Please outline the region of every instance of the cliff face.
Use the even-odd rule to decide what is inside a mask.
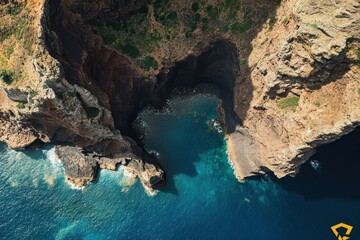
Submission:
[[[145,1],[88,1],[84,3],[68,0],[42,2],[33,0],[24,5],[33,17],[34,26],[29,27],[29,34],[37,37],[30,47],[32,51],[24,53],[20,45],[7,61],[9,67],[23,60],[24,64],[21,80],[11,83],[1,82],[3,90],[0,94],[0,139],[13,148],[23,148],[38,140],[58,144],[57,151],[64,163],[68,181],[80,187],[95,178],[98,167],[112,169],[119,163],[140,178],[144,186],[150,190],[164,179],[163,172],[149,155],[132,139],[131,123],[137,114],[146,104],[161,105],[174,87],[193,87],[200,83],[212,83],[217,85],[222,93],[229,153],[238,179],[271,171],[279,177],[296,173],[302,163],[308,159],[318,145],[331,142],[354,129],[359,123],[360,86],[359,71],[360,26],[359,1],[353,0],[330,3],[326,1],[267,1],[260,3],[249,1],[225,1],[220,3],[211,0],[195,2],[185,1],[180,2],[161,0],[149,4]],[[6,39],[1,45],[0,51],[5,52],[9,44]],[[0,8],[12,6],[10,2]],[[17,39],[12,32],[9,38]]]
[[[359,1],[344,1],[330,3],[326,1],[289,1],[283,2],[277,11],[278,20],[271,29],[263,29],[252,42],[254,49],[249,57],[249,66],[252,70],[250,74],[246,79],[253,87],[253,96],[250,103],[250,108],[245,112],[241,105],[244,100],[244,91],[240,86],[237,92],[235,110],[244,120],[243,125],[237,127],[237,133],[230,136],[229,143],[238,176],[242,178],[260,172],[272,171],[279,177],[297,173],[301,164],[305,161],[315,152],[315,148],[321,144],[332,142],[352,130],[359,125],[359,100],[360,74],[358,54],[359,54],[360,20],[359,9],[360,5]],[[245,145],[237,144],[244,138]]]
[[[120,132],[115,128],[113,119],[109,109],[108,98],[106,94],[100,90],[96,89],[92,92],[74,83],[70,84],[63,70],[62,65],[49,54],[45,34],[52,34],[48,27],[49,6],[46,2],[38,5],[41,10],[36,9],[43,14],[38,16],[38,25],[31,29],[37,33],[38,37],[32,46],[34,52],[34,56],[25,56],[33,66],[26,70],[26,76],[34,76],[14,83],[2,82],[3,90],[0,94],[1,100],[0,123],[0,140],[6,142],[10,148],[24,148],[38,140],[58,144],[57,152],[64,163],[68,181],[78,187],[82,187],[95,178],[98,167],[115,170],[117,164],[122,164],[130,171],[139,177],[144,186],[151,191],[155,185],[163,180],[163,171],[154,163],[152,158],[146,153],[131,139],[121,136]]]

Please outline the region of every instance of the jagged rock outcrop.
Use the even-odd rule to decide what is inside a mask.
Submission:
[[[106,153],[102,152],[100,153],[92,151],[93,152],[85,152],[83,148],[67,146],[56,146],[56,153],[62,161],[64,165],[66,178],[68,182],[77,188],[82,188],[95,179],[97,175],[98,168],[113,170],[116,170],[118,165],[122,165],[124,169],[139,178],[145,189],[150,193],[154,192],[154,187],[163,181],[164,178],[163,173],[158,167],[153,164],[145,162],[133,153],[119,153],[112,145],[111,150],[107,149]],[[117,145],[119,143],[113,142],[109,143],[109,145],[113,144]]]
[[[94,180],[96,176],[97,172],[97,162],[91,157],[84,155],[81,148],[72,147],[68,146],[62,147],[58,146],[60,147],[56,147],[56,152],[57,156],[61,159],[64,165],[66,178],[68,182],[72,184],[75,187],[83,188],[90,182]]]

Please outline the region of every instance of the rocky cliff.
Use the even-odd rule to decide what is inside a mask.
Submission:
[[[242,104],[250,99],[243,99],[246,93],[240,85],[236,96],[235,110],[243,120],[243,125],[238,125],[235,133],[229,137],[229,146],[238,177],[242,178],[260,172],[273,171],[277,177],[282,177],[288,174],[296,174],[300,166],[315,152],[315,148],[321,144],[332,142],[352,130],[359,125],[360,77],[359,58],[360,16],[359,12],[360,6],[360,1],[340,1],[334,2],[310,0],[306,1],[284,1],[277,10],[277,21],[272,28],[261,30],[252,42],[253,50],[249,57],[249,66],[251,71],[244,81],[252,86],[252,98],[246,111],[242,108]]]
[[[71,0],[47,1],[25,1],[0,3],[3,21],[9,24],[1,29],[2,36],[7,32],[7,37],[0,39],[2,90],[0,94],[0,140],[5,142],[12,148],[24,148],[38,141],[56,143],[58,154],[63,161],[68,181],[80,187],[93,180],[99,167],[113,169],[120,163],[139,177],[145,187],[150,190],[163,180],[164,174],[153,158],[143,150],[131,127],[137,113],[148,104],[160,107],[172,89],[180,87],[191,88],[200,83],[212,83],[219,87],[224,110],[228,146],[230,158],[239,179],[272,171],[279,177],[297,173],[301,164],[313,154],[317,146],[333,141],[354,129],[360,122],[359,106],[360,102],[360,23],[360,2],[356,0],[330,2],[326,1],[245,1],[226,0],[172,1],[167,0],[145,1],[91,1],[83,2]],[[32,19],[23,27],[30,38],[26,41],[25,36],[10,27],[13,20]]]
[[[45,36],[52,33],[47,24],[50,13],[50,7],[47,2],[30,1],[26,3],[8,3],[2,6],[2,11],[8,11],[5,9],[21,6],[16,16],[29,13],[35,15],[34,26],[29,26],[28,32],[34,31],[37,37],[31,46],[32,54],[22,51],[24,40],[16,38],[16,33],[10,35],[2,44],[6,47],[7,41],[14,43],[19,50],[8,57],[7,62],[25,60],[24,65],[30,64],[29,68],[24,67],[20,69],[10,66],[4,72],[2,83],[0,117],[0,140],[6,142],[10,148],[20,149],[29,146],[37,141],[53,143],[57,145],[57,153],[64,163],[67,180],[77,187],[83,187],[90,181],[95,179],[98,167],[115,170],[117,164],[122,164],[130,171],[139,177],[144,186],[150,191],[164,179],[163,172],[151,156],[142,150],[132,139],[121,136],[120,131],[115,128],[106,93],[100,90],[93,92],[75,83],[69,83],[61,63],[49,54],[50,50],[46,42],[50,39]],[[12,79],[4,82],[4,77]]]

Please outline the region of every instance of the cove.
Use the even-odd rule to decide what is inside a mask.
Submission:
[[[97,181],[83,190],[73,190],[65,183],[62,165],[54,155],[54,148],[49,145],[40,150],[30,150],[19,152],[8,150],[4,144],[0,145],[0,239],[296,239],[336,239],[329,227],[343,221],[354,226],[350,239],[360,239],[360,180],[356,172],[360,166],[359,157],[360,133],[359,129],[336,142],[318,149],[318,153],[311,158],[321,163],[321,169],[315,171],[309,163],[305,164],[297,177],[293,178],[289,177],[279,180],[269,176],[248,180],[243,183],[237,181],[228,162],[224,137],[212,125],[212,120],[218,118],[218,99],[211,95],[173,97],[162,111],[149,108],[141,113],[137,121],[144,132],[144,141],[146,150],[158,153],[160,163],[167,173],[167,183],[155,197],[147,196],[138,180],[134,185],[129,186],[129,179],[121,169],[114,171],[102,170]]]

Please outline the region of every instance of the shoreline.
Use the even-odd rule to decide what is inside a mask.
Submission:
[[[229,134],[225,134],[226,150],[226,152],[228,156],[228,162],[233,171],[233,173],[239,182],[244,182],[245,180],[246,179],[242,178],[240,174],[237,166],[235,161],[234,160],[236,157],[236,155],[232,147],[231,146],[232,142],[231,141],[231,137]]]
[[[229,134],[225,134],[226,146],[227,151],[230,165],[233,168],[235,177],[241,182],[244,182],[247,177],[253,177],[266,174],[265,170],[262,166],[260,161],[257,155],[256,145],[251,137],[243,129],[243,132],[239,131]]]

